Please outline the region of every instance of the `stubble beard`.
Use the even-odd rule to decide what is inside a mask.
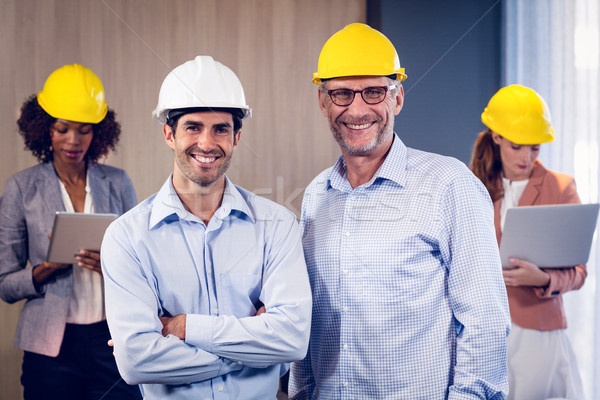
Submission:
[[[222,162],[217,168],[217,169],[213,175],[202,174],[202,172],[198,172],[196,168],[192,165],[195,162],[188,158],[194,158],[186,152],[176,158],[176,162],[183,175],[196,184],[203,187],[209,186],[221,178],[225,174],[229,167],[231,162],[231,155],[228,156],[223,153],[219,155]],[[200,167],[201,171],[208,171],[215,168],[214,167],[206,168]],[[214,153],[205,155],[215,155]]]
[[[344,153],[353,156],[360,156],[367,155],[384,143],[390,131],[392,131],[393,127],[390,120],[378,130],[377,134],[368,142],[362,145],[352,145],[343,135],[339,126],[344,123],[337,120],[330,123],[330,129],[334,138]],[[358,120],[356,121],[345,121],[346,123],[359,124],[366,122]],[[378,116],[376,121],[380,122],[382,118]]]

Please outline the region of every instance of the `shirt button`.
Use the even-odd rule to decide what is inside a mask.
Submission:
[[[349,270],[348,269],[344,269],[343,272],[343,274],[347,275],[348,273],[349,275]]]
[[[351,235],[351,233],[349,232],[345,232],[345,234],[343,234],[347,237],[350,237]]]
[[[243,365],[243,362],[242,361],[238,361],[237,364],[239,365]]]
[[[348,350],[349,347],[346,343],[343,347],[344,350]]]
[[[212,269],[207,269],[207,274],[210,275],[212,271],[210,270]]]
[[[344,308],[343,306],[343,311],[346,312],[350,311],[349,310],[349,307],[345,306]]]
[[[223,391],[224,389],[224,387],[222,386],[218,386],[217,389],[219,391]]]
[[[348,382],[344,382],[343,385],[344,387],[348,387],[349,385],[349,383]]]
[[[356,196],[355,195],[351,195],[350,198],[351,200],[355,200],[356,198]]]
[[[219,314],[219,310],[217,309],[215,309],[214,312],[215,315],[218,315]]]

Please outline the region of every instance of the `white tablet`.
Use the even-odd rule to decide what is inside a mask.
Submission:
[[[529,261],[542,268],[563,267],[568,267],[587,263],[596,226],[600,204],[561,204],[561,205],[527,206],[511,208],[507,211],[500,247],[500,254],[503,267],[511,269],[512,265],[508,260],[512,257]]]
[[[82,249],[99,251],[102,241],[104,233],[109,224],[117,218],[117,214],[95,214],[79,213],[57,212],[55,216],[51,237],[47,255],[46,261],[53,263],[59,263],[70,264],[76,262],[75,255]]]

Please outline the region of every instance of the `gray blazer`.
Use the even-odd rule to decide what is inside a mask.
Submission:
[[[14,342],[16,347],[28,351],[49,356],[58,355],[63,338],[73,283],[72,267],[57,275],[41,287],[39,292],[34,288],[31,268],[26,268],[28,260],[31,266],[40,265],[45,259],[49,241],[48,235],[51,231],[55,212],[65,210],[58,180],[51,161],[20,171],[7,180],[0,205],[0,298],[9,303],[27,299],[20,316]],[[133,184],[124,170],[101,164],[95,164],[88,167],[89,181],[95,212],[100,213],[114,213],[120,215],[136,205],[137,200]]]

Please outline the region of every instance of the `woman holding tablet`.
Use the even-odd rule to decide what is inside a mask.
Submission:
[[[573,352],[566,333],[567,324],[562,301],[563,293],[581,288],[586,277],[586,266],[582,265],[546,270],[525,260],[510,259],[516,268],[503,270],[513,325],[508,341],[509,399],[524,400],[555,398],[582,399],[583,395],[582,385]],[[553,141],[554,136],[548,108],[541,96],[531,89],[520,85],[512,85],[500,89],[490,100],[482,115],[482,121],[489,129],[481,133],[475,143],[470,166],[476,176],[480,178],[488,190],[494,204],[497,239],[500,244],[506,210],[512,207],[569,203],[580,203],[573,177],[546,169],[538,159],[540,144]]]
[[[18,172],[7,180],[0,207],[0,297],[10,303],[26,299],[17,327],[15,346],[24,350],[21,381],[25,399],[141,399],[138,387],[124,384],[120,377],[110,348],[105,344],[110,337],[104,314],[103,283],[98,252],[81,250],[75,264],[53,264],[45,261],[55,211],[122,214],[137,203],[134,187],[124,170],[97,163],[118,143],[120,128],[113,111],[107,108],[102,83],[92,71],[78,64],[60,67],[48,77],[42,91],[28,98],[22,105],[18,126],[26,147],[39,161],[38,165]]]

